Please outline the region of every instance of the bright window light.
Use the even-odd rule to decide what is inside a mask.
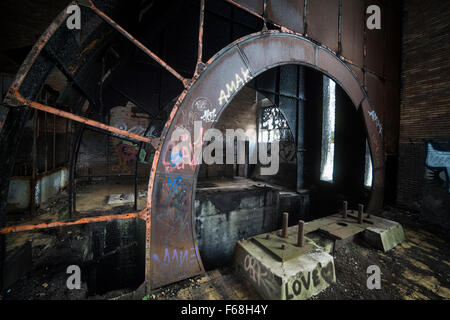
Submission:
[[[322,134],[322,142],[321,165],[321,180],[330,182],[333,181],[334,158],[335,144],[335,112],[336,102],[335,98],[336,86],[335,82],[324,75],[324,80],[323,111]]]
[[[365,166],[364,185],[365,187],[370,188],[372,187],[373,175],[373,170],[371,156],[369,145],[367,139],[366,141],[366,145],[365,162]]]

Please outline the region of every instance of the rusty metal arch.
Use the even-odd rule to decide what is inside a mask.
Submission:
[[[149,181],[147,207],[150,211],[147,215],[147,225],[146,244],[146,280],[148,288],[154,288],[202,273],[204,269],[196,244],[194,228],[194,204],[197,176],[200,165],[193,163],[184,163],[179,159],[170,158],[172,145],[169,139],[176,128],[184,128],[194,137],[194,121],[202,121],[204,131],[211,128],[237,92],[249,81],[265,71],[274,67],[285,64],[301,64],[321,71],[337,82],[346,92],[357,108],[362,108],[365,125],[367,130],[373,165],[373,185],[368,208],[368,212],[375,212],[382,207],[384,180],[383,139],[377,116],[362,85],[348,66],[331,51],[314,43],[298,34],[271,30],[248,35],[234,42],[219,52],[207,62],[203,71],[194,78],[190,86],[184,90],[174,107],[161,137],[162,144],[157,148]],[[205,110],[213,111],[216,116],[214,120],[202,120]],[[227,91],[226,84],[234,90]],[[198,104],[200,98],[202,103]]]

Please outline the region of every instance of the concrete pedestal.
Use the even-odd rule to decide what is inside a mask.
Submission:
[[[375,221],[374,225],[367,228],[363,233],[363,238],[370,244],[376,248],[382,250],[386,252],[390,250],[405,240],[404,232],[402,226],[397,222],[378,217],[374,217]]]
[[[307,299],[319,293],[336,281],[333,257],[320,249],[305,238],[305,244],[315,247],[309,252],[301,255],[295,258],[283,262],[276,259],[262,247],[251,240],[245,241],[239,241],[236,247],[234,259],[234,263],[239,273],[250,281],[254,285],[255,289],[263,298],[271,300],[300,300]]]

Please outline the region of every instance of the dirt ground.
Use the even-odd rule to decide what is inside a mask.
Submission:
[[[337,300],[346,299],[358,300],[389,299],[401,300],[406,299],[450,299],[450,237],[446,231],[438,227],[425,224],[419,221],[416,215],[391,210],[385,213],[384,217],[402,223],[407,240],[387,253],[374,249],[360,239],[336,250],[334,258],[337,283],[311,299]],[[234,300],[261,299],[249,283],[236,274],[230,266],[210,271],[203,275],[189,279],[155,290],[152,294],[142,297],[131,296],[128,290],[115,291],[103,296],[88,297],[88,291],[84,282],[81,290],[67,290],[65,283],[67,277],[65,270],[57,267],[45,266],[45,263],[40,263],[40,267],[18,281],[15,285],[4,292],[0,299],[10,300],[21,299],[125,299],[131,298],[144,300],[163,299],[194,299],[198,300],[219,299]],[[50,243],[52,254],[47,260],[57,266],[58,258],[64,256],[63,251],[66,232],[55,231],[56,240]],[[368,277],[367,267],[371,265],[378,265],[381,271],[381,289],[368,290],[366,283]],[[81,247],[83,242],[82,235],[69,234],[67,237],[78,239]]]
[[[419,221],[417,215],[398,212],[394,210],[385,213],[385,217],[401,223],[405,231],[406,241],[386,253],[372,248],[361,241],[357,241],[337,250],[335,254],[335,263],[337,283],[312,299],[404,299],[408,300],[415,299],[427,300],[432,299],[450,299],[450,250],[448,233],[436,226],[427,225]],[[368,276],[366,272],[369,265],[379,265],[381,272],[381,289],[368,290],[366,283]]]

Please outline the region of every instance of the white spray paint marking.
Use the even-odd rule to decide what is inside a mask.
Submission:
[[[236,92],[249,81],[251,80],[251,78],[250,73],[248,69],[241,68],[241,74],[235,73],[235,78],[225,85],[226,89],[222,89],[219,96],[218,101],[220,106],[221,106],[228,102],[232,94]]]

